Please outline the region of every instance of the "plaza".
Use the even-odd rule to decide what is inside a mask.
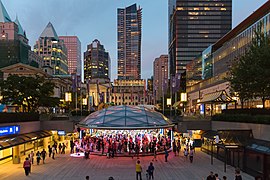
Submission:
[[[29,176],[25,176],[22,164],[16,164],[8,163],[0,165],[0,176],[2,180],[16,180],[18,179],[23,180],[27,179],[50,180],[80,180],[80,179],[84,180],[86,175],[90,176],[90,180],[107,180],[111,175],[116,180],[132,180],[136,179],[135,174],[135,165],[138,158],[124,157],[117,157],[113,159],[108,159],[104,156],[90,155],[90,159],[85,159],[82,157],[78,158],[72,157],[68,154],[57,154],[55,160],[53,160],[47,156],[44,164],[36,165],[36,161],[32,167],[32,172]],[[225,175],[229,180],[234,178],[234,168],[230,166],[227,166],[227,173],[224,172],[224,163],[215,159],[212,166],[210,162],[210,156],[202,152],[197,148],[195,153],[194,160],[192,164],[188,161],[184,159],[183,155],[175,157],[173,153],[169,153],[168,162],[164,162],[164,155],[157,155],[157,161],[153,162],[155,167],[154,176],[156,180],[199,180],[206,179],[210,172],[211,171],[218,174],[220,178]],[[143,170],[143,179],[146,179],[145,174],[147,168],[153,157],[151,156],[147,156],[145,157],[140,157]],[[252,177],[242,172],[242,176],[244,180],[252,180]]]

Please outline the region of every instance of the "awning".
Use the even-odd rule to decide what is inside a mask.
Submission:
[[[234,102],[236,101],[231,98],[233,97],[231,97],[227,94],[225,90],[221,91],[219,91],[207,94],[204,95],[202,99],[201,99],[199,103],[227,103]]]
[[[33,141],[39,139],[51,136],[53,134],[49,131],[36,131],[38,132],[26,133],[28,134],[23,134],[8,136],[0,137],[0,150],[1,150],[12,147],[18,145]]]
[[[178,101],[174,103],[172,107],[174,108],[178,107],[181,102],[179,101]]]
[[[215,136],[219,134],[218,133],[217,131],[209,130],[205,132],[202,134],[202,137],[204,137],[208,139],[214,139]]]

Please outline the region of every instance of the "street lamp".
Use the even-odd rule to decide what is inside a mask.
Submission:
[[[170,119],[171,117],[171,108],[172,102],[171,98],[167,98],[167,106],[170,106]]]
[[[70,102],[72,102],[72,93],[70,92],[66,92],[65,95],[65,100],[68,104],[68,109],[70,112]]]
[[[183,116],[185,111],[185,105],[184,107],[185,103],[186,101],[187,103],[187,94],[188,93],[184,92],[180,94],[180,101],[182,102],[183,106]]]

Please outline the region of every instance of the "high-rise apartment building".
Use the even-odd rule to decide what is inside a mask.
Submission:
[[[67,49],[68,70],[69,75],[70,74],[75,73],[79,75],[83,74],[82,73],[82,67],[81,50],[81,43],[78,37],[76,36],[59,36],[59,39],[63,41]]]
[[[186,70],[186,65],[206,48],[210,45],[214,43],[223,36],[231,29],[232,25],[232,0],[222,0],[216,1],[202,0],[198,1],[190,0],[169,0],[169,58],[170,74],[174,75],[177,73],[182,73]]]
[[[137,8],[136,3],[130,6],[125,8],[117,8],[117,19],[118,41],[118,79],[123,80],[128,80],[141,79],[141,39],[142,17],[142,11],[141,7]]]
[[[107,53],[104,47],[100,42],[99,40],[95,39],[92,43],[87,46],[87,49],[85,53],[84,51],[84,75],[85,79],[87,79],[91,80],[96,78],[103,79],[110,79],[110,57],[108,51]]]
[[[51,68],[53,70],[52,74],[57,75],[63,75],[68,74],[68,70],[67,53],[66,46],[64,45],[64,41],[60,39],[59,38],[52,24],[49,22],[47,26],[45,28],[34,46],[34,50],[38,55],[42,57],[44,62],[44,66],[47,67]]]
[[[156,102],[164,95],[162,94],[167,92],[168,84],[168,55],[161,55],[160,57],[155,59],[153,65],[153,72],[154,70],[153,79],[153,91],[155,102]]]

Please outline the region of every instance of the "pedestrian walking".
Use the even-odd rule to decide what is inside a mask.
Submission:
[[[218,176],[217,172],[215,175],[215,180],[221,180]]]
[[[63,142],[62,145],[62,150],[61,154],[65,154],[65,150],[66,146]]]
[[[43,162],[44,165],[45,163],[45,158],[47,153],[46,152],[44,148],[42,152],[41,151],[41,155]]]
[[[181,150],[181,145],[180,140],[178,140],[177,145],[177,150],[178,156],[180,156]]]
[[[155,147],[154,150],[153,154],[154,156],[152,161],[155,161],[153,160],[157,161],[156,156],[157,156],[157,152]]]
[[[139,160],[138,160],[136,164],[136,180],[139,180],[138,178],[140,177],[140,180],[141,180],[142,180],[141,171],[142,173],[142,167]]]
[[[167,157],[168,159],[169,154],[167,150],[167,148],[165,148],[165,162],[167,162]]]
[[[187,149],[185,147],[184,149],[184,155],[186,162],[187,160],[188,154],[189,154]]]
[[[177,146],[176,145],[175,139],[173,142],[173,151],[176,157]]]
[[[154,175],[154,169],[155,169],[152,162],[150,162],[150,165],[148,167],[148,173],[149,177],[148,175],[149,179],[150,180],[151,178],[154,179],[153,173]]]
[[[62,144],[60,142],[58,146],[59,152],[60,155],[62,151],[61,152],[62,148]]]
[[[30,159],[29,159],[32,164],[34,164],[34,152],[32,150],[30,154]]]
[[[25,175],[28,176],[31,170],[31,163],[29,159],[27,158],[26,158],[23,164],[23,167],[25,171]]]
[[[190,159],[190,163],[194,162],[193,161],[194,154],[194,150],[193,147],[190,151],[189,157]]]
[[[240,169],[238,168],[236,169],[235,170],[235,180],[242,180],[242,177],[240,173]]]
[[[56,159],[55,158],[56,149],[54,145],[52,148],[52,159]]]
[[[51,157],[52,151],[52,147],[49,145],[48,144],[49,157]]]
[[[206,180],[216,180],[216,179],[213,172],[211,171],[209,176],[208,176]]]
[[[36,153],[37,165],[39,165],[41,157],[41,153],[39,151]]]
[[[223,180],[227,180],[227,177],[225,176],[223,176]]]

